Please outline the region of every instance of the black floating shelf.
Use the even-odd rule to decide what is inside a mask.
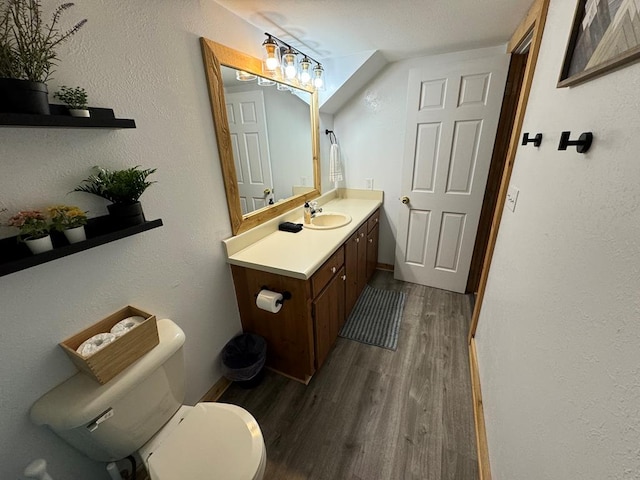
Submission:
[[[40,254],[32,254],[24,243],[18,242],[16,237],[11,237],[0,240],[0,277],[86,250],[127,237],[132,236],[164,225],[161,219],[147,221],[141,224],[123,228],[114,226],[109,215],[90,219],[85,227],[87,240],[79,243],[69,244],[62,233],[56,232],[51,233],[54,249]]]
[[[115,118],[113,109],[101,108],[89,108],[91,117],[73,117],[69,115],[67,108],[61,105],[54,104],[50,104],[51,115],[8,113],[0,113],[0,127],[38,127],[61,128],[102,128],[113,129],[136,128],[134,119],[125,119]]]

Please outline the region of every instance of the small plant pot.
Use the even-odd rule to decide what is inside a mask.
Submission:
[[[76,117],[90,117],[90,111],[87,109],[70,109],[72,108],[68,109],[71,116]]]
[[[80,227],[70,228],[62,231],[63,232],[68,242],[72,244],[81,242],[86,240],[86,235],[84,226],[78,226]]]
[[[144,223],[145,219],[141,204],[139,201],[131,204],[120,204],[114,203],[107,206],[109,212],[115,225],[121,227],[125,227],[137,225]]]
[[[26,80],[7,78],[0,78],[0,112],[38,114],[49,115],[48,90],[46,84],[38,82],[33,82]]]
[[[52,243],[51,238],[48,234],[47,236],[35,239],[25,239],[25,243],[33,254],[37,254],[52,250],[54,249]]]

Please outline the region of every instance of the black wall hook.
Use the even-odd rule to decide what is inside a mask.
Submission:
[[[539,147],[541,145],[542,137],[543,137],[542,133],[540,133],[536,134],[534,138],[529,139],[529,134],[528,132],[523,134],[522,145],[526,145],[525,146],[529,143],[533,143],[535,147]]]
[[[337,139],[333,130],[326,129],[325,132],[326,135],[328,135],[330,140],[331,144],[335,144],[337,143]]]
[[[592,143],[593,137],[592,132],[585,132],[581,134],[578,140],[569,140],[571,133],[570,131],[565,131],[561,133],[560,144],[559,142],[558,150],[567,150],[567,146],[576,146],[578,153],[585,153],[589,150]]]

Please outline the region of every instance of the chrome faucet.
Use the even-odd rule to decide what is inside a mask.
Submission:
[[[322,208],[318,208],[318,203],[315,201],[310,201],[309,204],[311,216],[311,218],[314,218],[316,214],[316,213],[320,213],[322,212]]]

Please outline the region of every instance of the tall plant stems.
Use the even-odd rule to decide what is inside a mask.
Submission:
[[[58,24],[63,12],[72,7],[74,3],[64,3],[57,7],[53,14],[49,24],[44,23],[42,17],[42,8],[40,0],[5,0],[0,11],[0,76],[22,79],[38,82],[46,82],[50,77],[57,62],[57,54],[56,49],[58,45],[76,33],[88,21],[84,18],[70,29],[63,32],[59,30]]]

